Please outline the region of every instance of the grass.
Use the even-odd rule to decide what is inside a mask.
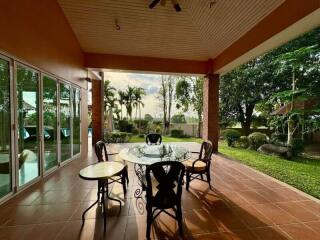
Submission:
[[[227,156],[239,161],[260,171],[279,180],[295,187],[296,188],[317,198],[320,199],[320,161],[315,159],[310,159],[301,157],[297,157],[289,161],[275,156],[266,155],[252,150],[228,147],[225,142],[219,142],[219,152]]]

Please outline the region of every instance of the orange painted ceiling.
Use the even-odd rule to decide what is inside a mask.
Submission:
[[[93,53],[102,53],[122,55],[180,59],[197,60],[205,60],[216,57],[284,2],[284,0],[219,0],[210,8],[210,0],[180,0],[179,2],[182,8],[182,12],[175,12],[170,1],[164,7],[160,5],[153,9],[147,8],[150,1],[146,0],[58,0],[62,9],[81,45],[84,52]],[[120,27],[120,31],[116,29],[116,21]]]

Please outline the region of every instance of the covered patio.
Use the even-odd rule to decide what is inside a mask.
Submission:
[[[185,239],[249,240],[290,239],[319,239],[320,215],[319,203],[311,197],[268,176],[218,154],[213,156],[212,165],[212,191],[203,182],[195,181],[191,183],[189,193],[184,188],[182,199]],[[86,216],[86,222],[82,229],[81,213],[96,199],[96,183],[79,179],[78,174],[80,169],[88,165],[96,162],[96,157],[90,147],[88,159],[84,159],[73,162],[39,182],[0,207],[0,239],[7,239],[40,239],[120,239],[145,239],[146,219],[145,200],[133,197],[133,193],[137,186],[137,179],[133,170],[133,166],[129,164],[129,174],[130,182],[128,192],[124,197],[121,185],[114,184],[111,191],[113,196],[121,199],[123,205],[120,213],[118,203],[108,202],[107,230],[104,234],[103,219],[101,212],[101,205],[90,210]],[[180,239],[176,222],[165,214],[161,214],[153,225],[151,239]],[[108,146],[109,151],[117,152],[128,144]],[[194,143],[186,143],[189,149],[196,151],[201,145]]]
[[[314,240],[320,239],[320,205],[318,200],[236,161],[219,154],[219,81],[221,75],[250,60],[320,25],[320,0],[301,1],[297,0],[246,0],[196,1],[192,0],[162,1],[153,9],[147,8],[151,1],[143,0],[100,0],[16,1],[2,0],[0,4],[0,27],[3,31],[0,38],[1,90],[7,98],[0,103],[5,106],[0,119],[3,133],[0,152],[4,169],[1,173],[7,181],[0,192],[0,239],[146,239],[146,219],[145,200],[133,197],[139,181],[130,162],[128,168],[130,181],[127,194],[123,194],[121,185],[114,183],[110,189],[111,195],[122,202],[121,212],[118,204],[108,201],[106,231],[104,231],[101,204],[88,211],[84,226],[81,220],[82,213],[97,197],[97,183],[79,179],[79,171],[90,164],[97,163],[97,158],[91,145],[104,138],[103,115],[103,90],[104,70],[146,73],[196,75],[204,76],[203,139],[212,141],[214,153],[210,170],[212,190],[206,183],[195,181],[191,183],[189,193],[183,185],[182,197],[184,239],[263,240],[267,239]],[[18,120],[17,90],[19,86],[19,67],[28,73],[20,76],[34,76],[34,127],[36,132],[31,144],[34,149],[27,147],[19,148],[18,144],[24,129],[23,122]],[[177,223],[167,215],[160,215],[152,226],[151,239],[179,239]],[[52,119],[50,125],[54,139],[47,154],[53,153],[55,160],[49,170],[45,168],[46,143],[43,134],[46,127],[45,118],[45,98],[47,91],[52,93],[47,103],[51,103]],[[36,166],[33,177],[25,183],[19,182],[21,164],[19,158],[25,149],[34,153]],[[88,82],[92,82],[92,115],[93,137],[88,139]],[[107,145],[109,152],[117,152],[131,144]],[[182,143],[190,151],[199,151],[200,143]],[[181,12],[176,12],[172,5],[180,2]],[[45,78],[50,78],[50,89],[46,91]]]

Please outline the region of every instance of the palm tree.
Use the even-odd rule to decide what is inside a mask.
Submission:
[[[144,107],[144,103],[142,101],[142,97],[146,94],[144,89],[140,87],[138,87],[134,89],[134,105],[136,109],[136,119],[137,117],[137,112],[139,109],[139,118],[141,122],[141,106]],[[141,124],[139,122],[139,131],[140,133],[140,128]]]
[[[111,110],[115,103],[115,93],[116,89],[115,88],[111,86],[111,82],[109,80],[105,80],[104,83],[104,107],[105,111]]]
[[[127,116],[129,119],[129,116],[131,121],[132,119],[132,114],[134,98],[134,89],[136,88],[129,86],[128,87],[125,93],[125,99],[126,103],[125,104],[127,112]]]
[[[118,93],[119,97],[118,101],[120,106],[121,113],[120,111],[121,115],[121,121],[123,118],[122,106],[125,105],[126,101],[126,93],[123,91],[119,90]]]

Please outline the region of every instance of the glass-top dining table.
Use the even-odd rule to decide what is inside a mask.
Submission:
[[[182,146],[174,144],[146,145],[148,144],[139,144],[126,148],[122,149],[119,154],[122,159],[126,161],[134,164],[134,169],[135,173],[139,180],[138,185],[139,183],[139,188],[135,189],[134,195],[136,198],[140,198],[143,192],[146,188],[146,183],[145,174],[147,166],[157,162],[168,161],[177,161],[182,162],[187,160],[191,158],[191,152]]]

